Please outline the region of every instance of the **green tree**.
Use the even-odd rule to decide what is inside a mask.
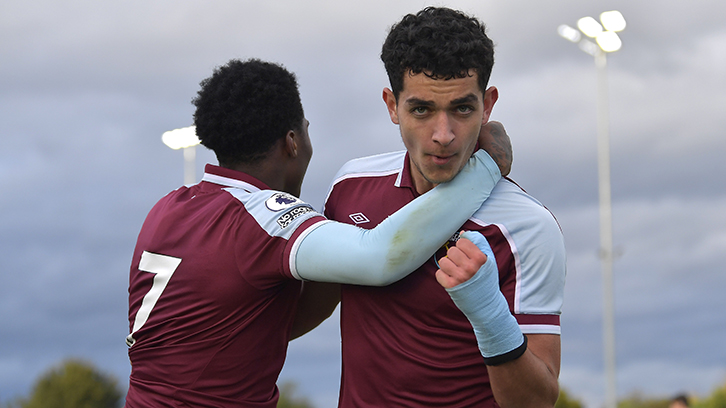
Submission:
[[[120,404],[122,393],[118,388],[116,379],[100,372],[91,364],[75,359],[70,359],[65,361],[58,367],[50,369],[37,380],[28,399],[20,402],[20,408],[117,408]]]
[[[305,397],[296,396],[297,384],[290,382],[285,382],[280,387],[280,397],[278,401],[277,408],[315,408]]]
[[[670,402],[670,398],[662,399],[664,398],[644,398],[640,393],[635,393],[624,399],[620,400],[617,404],[618,408],[668,408]]]
[[[561,386],[560,391],[558,399],[555,405],[555,408],[583,408],[583,404],[579,400],[575,399],[568,394]]]
[[[707,398],[699,400],[697,400],[695,404],[692,404],[693,408],[726,408],[726,384],[713,391],[711,395]]]

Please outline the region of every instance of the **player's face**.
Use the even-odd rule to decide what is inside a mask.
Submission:
[[[449,181],[461,170],[474,150],[481,127],[487,122],[496,98],[496,89],[492,87],[483,93],[478,84],[478,76],[475,72],[470,76],[445,80],[428,78],[424,73],[405,76],[402,90],[397,101],[391,90],[386,88],[383,95],[392,121],[399,125],[402,138],[410,157],[411,171],[415,186],[419,193],[426,192],[438,184]]]

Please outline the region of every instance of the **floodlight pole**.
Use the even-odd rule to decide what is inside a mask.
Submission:
[[[603,354],[605,374],[605,408],[617,408],[615,335],[614,310],[613,263],[612,203],[611,198],[609,122],[609,108],[606,52],[618,51],[622,43],[615,32],[623,30],[627,24],[619,11],[601,13],[602,26],[589,16],[577,20],[580,32],[566,25],[558,26],[558,33],[564,38],[579,45],[580,49],[594,57],[597,70],[597,139],[600,245],[599,255],[601,262],[603,289]],[[596,39],[596,43],[582,38],[581,33]],[[603,26],[608,30],[614,31],[603,31]]]
[[[195,166],[196,162],[196,146],[201,142],[196,134],[196,126],[191,126],[168,131],[163,133],[161,138],[163,143],[174,150],[183,149],[184,165],[184,184],[189,185],[194,184],[196,180]]]
[[[613,245],[610,167],[609,114],[608,82],[607,75],[607,58],[605,52],[599,50],[595,54],[595,63],[597,68],[598,86],[597,123],[598,127],[597,140],[598,164],[599,205],[600,221],[600,254],[603,284],[603,336],[604,360],[606,383],[606,408],[616,408],[617,400],[615,350],[614,297],[613,278]]]
[[[184,185],[190,185],[196,183],[196,171],[195,167],[196,163],[196,146],[191,146],[183,148],[184,163]]]

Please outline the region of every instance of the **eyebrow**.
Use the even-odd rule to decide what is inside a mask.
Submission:
[[[468,103],[476,102],[480,99],[473,92],[461,98],[455,99],[450,102],[449,106],[454,106],[463,104]],[[405,105],[420,106],[433,106],[435,105],[433,101],[424,100],[419,98],[410,98],[405,101]]]
[[[451,101],[450,105],[458,105],[462,104],[467,103],[477,102],[479,99],[476,94],[471,93],[461,98],[456,99]]]
[[[429,101],[417,98],[410,98],[405,101],[406,106],[407,105],[424,106],[431,106],[435,105],[433,101]]]

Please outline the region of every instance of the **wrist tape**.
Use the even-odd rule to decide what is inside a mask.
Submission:
[[[499,289],[498,272],[495,258],[490,246],[482,234],[476,232],[467,231],[461,236],[474,242],[486,255],[488,259],[471,279],[447,290],[455,304],[465,315],[472,325],[480,351],[487,365],[497,365],[519,358],[526,350],[527,345],[526,338],[522,333],[516,320],[510,311],[506,300]]]

